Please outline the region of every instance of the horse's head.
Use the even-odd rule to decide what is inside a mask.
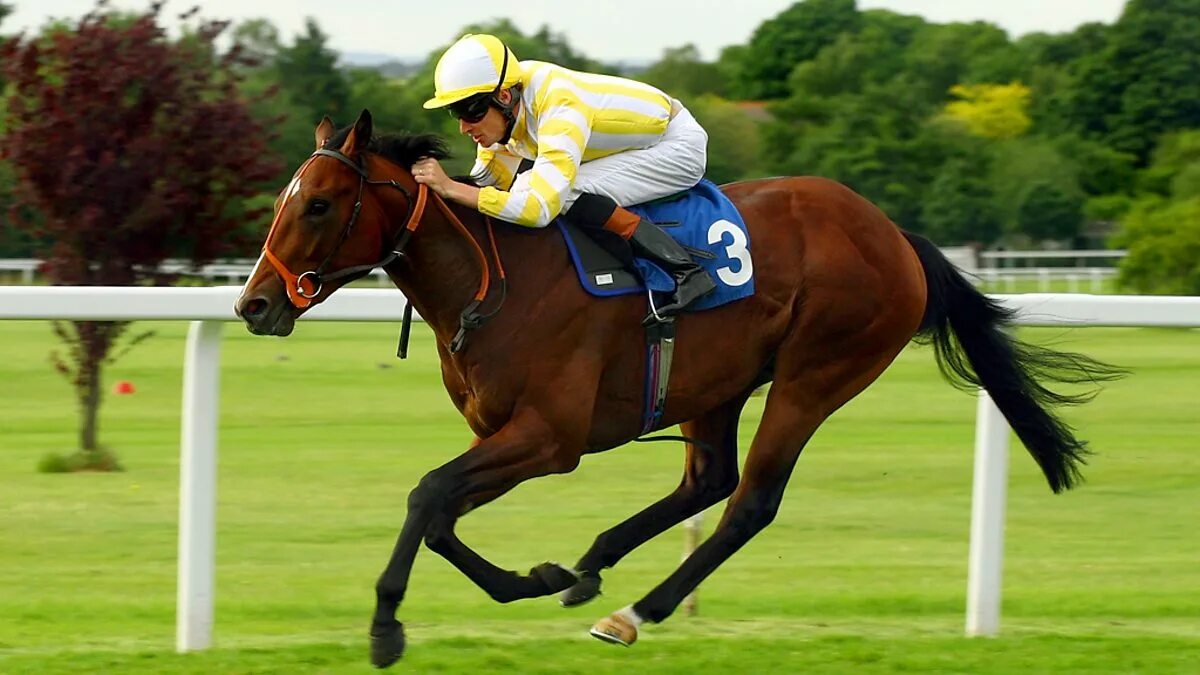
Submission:
[[[338,132],[327,116],[315,130],[316,151],[299,169],[275,201],[275,215],[258,261],[234,307],[252,333],[285,336],[292,332],[295,320],[310,307],[321,302],[340,287],[391,260],[386,253],[393,249],[398,228],[391,223],[379,201],[382,196],[368,186],[387,185],[411,206],[413,193],[394,180],[369,180],[365,161],[372,134],[372,118],[365,109],[352,127]]]

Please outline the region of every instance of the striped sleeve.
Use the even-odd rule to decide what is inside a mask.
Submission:
[[[564,199],[575,180],[591,133],[593,111],[574,93],[566,88],[553,94],[538,121],[537,133],[538,153],[530,173],[530,178],[510,192],[487,186],[480,191],[479,210],[486,214],[527,227],[545,227],[561,212]]]
[[[520,157],[502,148],[488,148],[478,147],[476,161],[470,173],[471,178],[479,187],[492,186],[498,186],[502,188],[508,188],[512,183],[518,167],[521,161]]]

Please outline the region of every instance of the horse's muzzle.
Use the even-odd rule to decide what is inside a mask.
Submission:
[[[258,335],[287,336],[291,334],[295,325],[295,318],[292,313],[290,303],[285,299],[272,299],[262,295],[240,297],[234,307],[236,314],[244,320],[249,331],[253,334]]]

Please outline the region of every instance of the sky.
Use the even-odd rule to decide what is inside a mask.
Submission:
[[[285,40],[302,29],[305,16],[315,17],[336,50],[393,55],[402,59],[422,58],[456,38],[460,29],[467,24],[505,16],[526,33],[548,24],[553,32],[564,34],[573,48],[591,58],[607,62],[647,62],[656,60],[666,48],[694,43],[704,59],[715,59],[723,46],[746,43],[757,26],[793,4],[794,0],[553,0],[231,0],[168,0],[163,16],[172,16],[198,4],[204,18],[240,20],[257,17],[269,18],[279,29]],[[899,13],[920,15],[933,22],[985,20],[997,24],[1015,37],[1030,32],[1067,32],[1086,22],[1112,23],[1119,16],[1125,0],[858,0],[859,9],[885,8]],[[40,27],[48,18],[78,17],[94,7],[94,0],[4,0],[16,10],[2,25],[4,33]],[[148,7],[149,0],[111,0],[111,5],[122,10]]]

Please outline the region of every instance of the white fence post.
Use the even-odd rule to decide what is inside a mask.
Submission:
[[[207,649],[211,644],[214,609],[215,522],[220,342],[222,323],[217,321],[196,321],[191,323],[187,339],[183,383],[180,477],[180,505],[179,516],[176,647],[179,652]]]
[[[685,539],[682,560],[686,561],[695,551],[698,547],[702,538],[702,531],[704,516],[703,511],[690,517],[684,521]],[[698,588],[685,597],[681,603],[685,616],[696,616],[698,612]]]
[[[1008,460],[1009,426],[986,390],[980,390],[978,396],[972,510],[969,557],[966,632],[968,636],[992,636],[998,634],[999,626]]]

